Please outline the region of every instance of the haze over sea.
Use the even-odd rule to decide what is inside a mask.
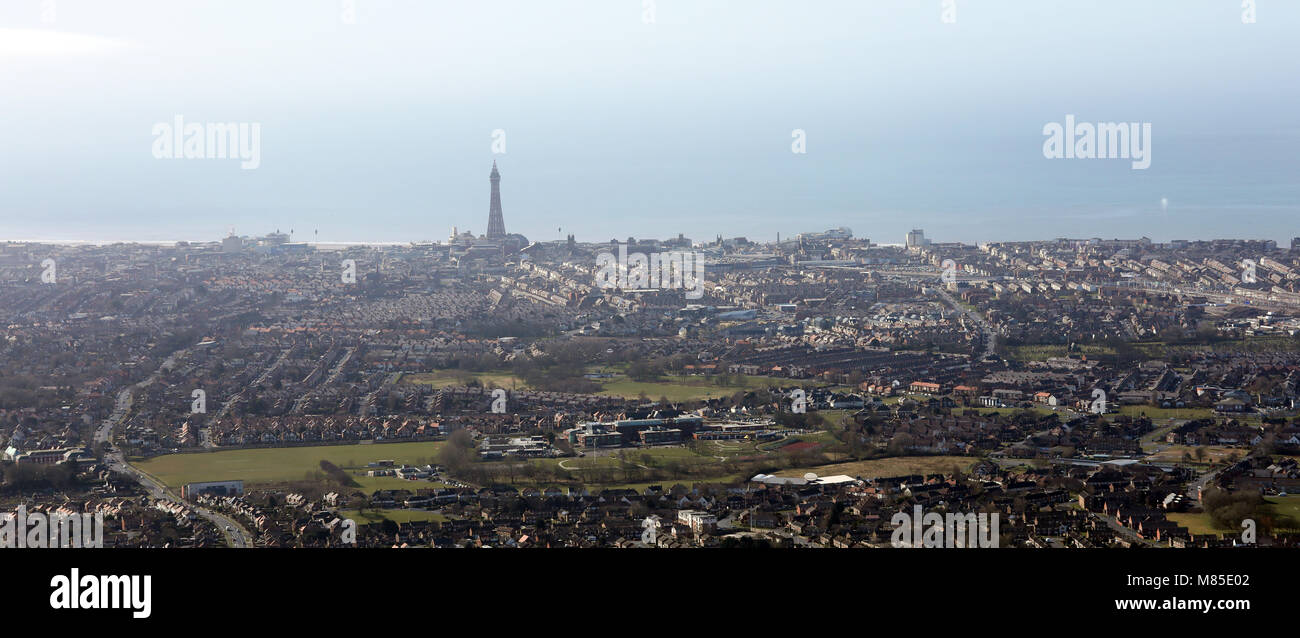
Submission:
[[[1269,238],[1284,244],[1300,233],[1300,43],[1300,3],[1262,1],[1255,24],[1243,23],[1238,0],[957,2],[956,23],[941,22],[939,1],[709,2],[658,0],[649,24],[641,1],[455,3],[357,0],[354,24],[341,20],[337,3],[294,0],[272,3],[60,0],[56,20],[43,23],[39,3],[3,3],[0,19],[0,240],[217,240],[231,229],[250,235],[292,229],[298,241],[344,242],[444,240],[452,227],[485,232],[490,164],[499,162],[506,230],[544,241],[573,233],[582,241],[686,235],[698,241],[721,235],[763,240],[842,225],[881,243],[897,243],[914,226],[936,241],[1026,240],[1058,237]],[[1152,126],[1152,166],[1132,171],[1129,161],[1044,159],[1042,127],[1069,114],[1082,122],[1149,122]],[[261,125],[261,167],[241,171],[238,160],[155,160],[151,127],[180,114],[189,122],[253,122]],[[807,132],[807,154],[790,152],[794,129]],[[506,133],[506,153],[492,153],[492,131]]]

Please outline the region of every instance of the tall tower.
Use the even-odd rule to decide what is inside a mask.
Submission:
[[[489,217],[486,235],[488,239],[501,239],[505,237],[506,233],[504,224],[499,189],[500,175],[494,160],[490,175],[491,191]]]

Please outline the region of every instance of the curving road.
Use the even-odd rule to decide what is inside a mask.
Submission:
[[[253,547],[252,535],[236,521],[222,514],[188,504],[162,483],[128,464],[119,450],[104,454],[104,461],[112,471],[126,474],[140,484],[150,496],[156,499],[179,503],[215,525],[224,534],[227,544],[232,547],[244,548]],[[95,443],[109,443],[114,430],[128,414],[133,401],[133,390],[144,388],[154,383],[163,371],[174,366],[177,359],[184,357],[188,350],[183,348],[171,354],[154,373],[144,380],[123,389],[119,393],[112,413],[94,433]]]
[[[251,534],[236,521],[226,515],[187,503],[163,484],[152,477],[131,466],[123,460],[120,452],[105,454],[105,460],[111,470],[128,475],[143,487],[150,496],[156,499],[179,503],[215,525],[222,533],[229,547],[248,548],[254,546]]]

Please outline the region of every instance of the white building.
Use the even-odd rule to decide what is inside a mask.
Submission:
[[[707,512],[695,510],[680,510],[678,513],[678,522],[688,526],[695,534],[710,533],[716,530],[717,524],[717,520],[716,516]]]

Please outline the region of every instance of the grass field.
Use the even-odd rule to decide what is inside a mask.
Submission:
[[[1212,534],[1221,535],[1225,533],[1231,532],[1231,530],[1213,528],[1209,515],[1204,513],[1169,513],[1167,518],[1181,526],[1186,527],[1191,534],[1199,535]]]
[[[886,477],[917,474],[948,473],[955,466],[967,472],[979,459],[973,457],[957,456],[926,456],[922,457],[895,457],[833,464],[810,468],[786,470],[775,473],[779,477],[802,477],[805,473],[812,472],[822,476],[827,476],[840,474],[864,478]]]
[[[414,491],[420,489],[430,489],[446,487],[445,483],[420,480],[415,481],[398,478],[394,476],[376,477],[358,476],[354,475],[353,479],[362,487],[357,488],[369,494],[379,490],[397,490],[401,489]]]
[[[1150,358],[1164,358],[1174,354],[1185,354],[1209,352],[1292,352],[1300,349],[1300,339],[1285,336],[1267,335],[1202,344],[1183,344],[1158,341],[1134,342],[1131,346],[1140,353]],[[1099,358],[1116,355],[1116,349],[1103,345],[1077,345],[1074,352],[1068,352],[1065,345],[1038,344],[1034,345],[1010,346],[1007,350],[1007,358],[1022,361],[1044,361],[1049,358],[1078,354]]]
[[[602,395],[636,398],[643,393],[651,399],[657,399],[663,396],[672,401],[689,401],[730,396],[738,391],[783,385],[796,385],[795,380],[766,377],[745,376],[742,384],[719,386],[708,377],[672,376],[656,381],[637,381],[624,377],[607,380],[602,383]],[[809,388],[821,384],[808,383]]]
[[[1155,423],[1156,429],[1149,433],[1142,436],[1140,442],[1142,449],[1148,452],[1161,445],[1163,445],[1165,436],[1178,425],[1178,422],[1171,420],[1169,422],[1161,424],[1160,422]]]
[[[437,441],[420,442],[229,450],[206,453],[164,455],[133,464],[161,480],[170,487],[177,487],[190,482],[225,480],[243,480],[247,486],[301,480],[320,471],[319,461],[327,460],[345,469],[361,468],[371,461],[387,459],[410,464],[435,462],[444,442]],[[354,477],[364,485],[377,480],[366,477]],[[428,482],[402,482],[410,485],[430,487]]]
[[[744,462],[777,457],[792,450],[772,442],[760,443],[748,440],[728,440],[724,441],[701,441],[688,446],[664,446],[623,450],[621,458],[618,451],[588,452],[586,456],[551,459],[532,459],[527,462],[547,469],[547,476],[530,476],[524,470],[509,474],[502,464],[497,463],[496,471],[510,477],[503,480],[519,487],[564,487],[563,482],[557,483],[549,474],[560,470],[566,481],[578,482],[594,492],[604,489],[629,488],[643,490],[646,486],[703,483],[734,483],[747,479],[752,472],[738,474],[723,468],[722,463],[737,461]],[[786,439],[792,444],[811,445],[810,451],[833,439],[827,432],[815,432]],[[629,474],[652,470],[667,470],[670,477],[651,481],[629,482]]]
[[[1152,358],[1165,358],[1175,354],[1186,354],[1206,352],[1293,352],[1300,349],[1300,339],[1287,336],[1271,335],[1261,335],[1238,339],[1227,340],[1204,344],[1185,344],[1158,342],[1138,342],[1133,344],[1138,351]]]
[[[446,516],[437,513],[421,510],[395,509],[384,509],[377,512],[373,510],[367,510],[364,515],[356,510],[346,510],[341,513],[341,517],[353,519],[358,525],[366,525],[379,522],[386,518],[396,523],[404,523],[414,521],[435,521],[440,523],[449,520]]]
[[[1166,516],[1171,520],[1185,527],[1193,534],[1215,534],[1221,536],[1225,534],[1240,534],[1242,530],[1238,529],[1218,528],[1214,527],[1208,514],[1202,513],[1176,513]],[[1270,509],[1276,515],[1289,517],[1293,520],[1300,521],[1300,496],[1292,496],[1280,497],[1265,497],[1265,501],[1271,505]],[[1284,531],[1292,532],[1297,531],[1292,529],[1285,529]]]
[[[525,381],[507,372],[464,372],[457,370],[443,370],[429,373],[408,373],[401,376],[398,382],[408,384],[431,385],[438,388],[456,385],[463,385],[467,380],[472,378],[476,379],[484,386],[493,386],[507,388],[527,389],[528,385]]]
[[[1273,512],[1278,515],[1283,516],[1287,516],[1297,521],[1300,521],[1300,495],[1282,497],[1274,496],[1265,498],[1266,501],[1273,504]]]
[[[1181,462],[1184,452],[1191,454],[1194,463],[1202,463],[1196,457],[1197,446],[1179,446],[1175,445],[1147,457],[1147,461],[1172,463]],[[1205,463],[1225,463],[1229,457],[1235,454],[1240,459],[1249,453],[1248,449],[1217,446],[1202,446],[1206,452]]]
[[[1210,408],[1161,408],[1144,405],[1123,405],[1118,408],[1118,414],[1136,417],[1144,415],[1153,420],[1172,418],[1176,419],[1189,420],[1214,417],[1214,410]]]
[[[622,468],[625,462],[629,467],[662,467],[667,463],[677,463],[683,466],[699,465],[717,462],[715,457],[700,454],[683,446],[662,446],[637,449],[626,449],[622,459],[617,452],[592,454],[582,457],[531,459],[532,464],[549,467],[558,467],[580,477],[585,472],[607,469]]]
[[[671,401],[690,401],[729,396],[740,390],[746,390],[779,385],[795,385],[795,380],[756,376],[745,376],[742,383],[722,386],[715,384],[710,377],[684,376],[667,376],[655,381],[635,381],[622,375],[616,368],[591,367],[591,372],[612,372],[621,375],[613,378],[593,380],[603,388],[598,394],[635,399],[643,393],[651,399],[666,397]],[[430,385],[440,387],[464,384],[469,378],[476,378],[484,386],[494,385],[498,387],[524,389],[529,388],[526,382],[507,371],[477,372],[464,372],[457,370],[442,370],[426,373],[408,373],[401,376],[398,383]],[[824,384],[808,382],[807,386],[812,387]]]

